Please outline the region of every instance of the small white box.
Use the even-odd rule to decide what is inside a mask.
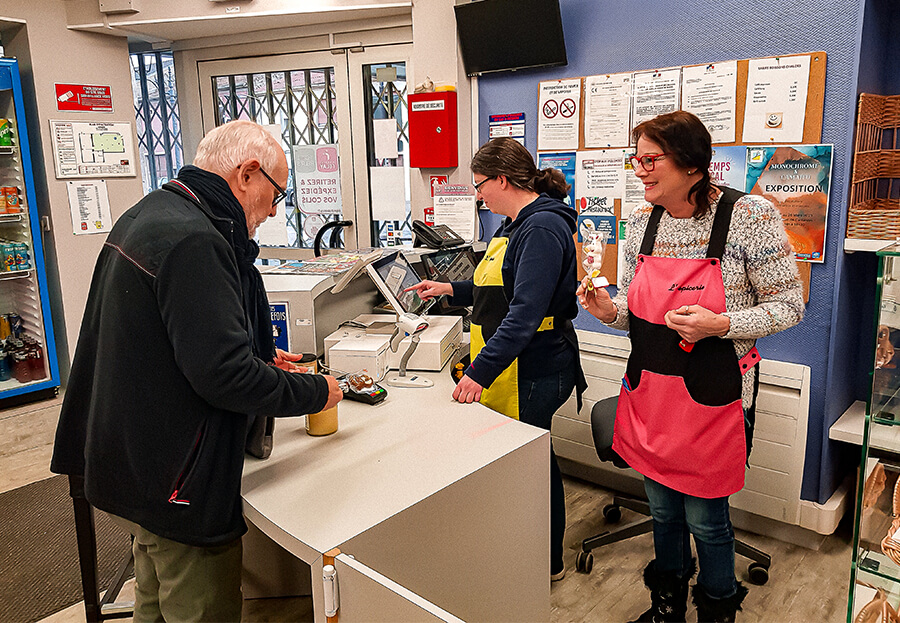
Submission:
[[[407,370],[432,371],[440,371],[453,354],[463,345],[462,318],[457,316],[424,316],[430,325],[419,334],[420,340],[417,348],[407,364]],[[336,345],[350,338],[357,339],[366,335],[366,329],[355,327],[342,327],[324,339],[326,366],[342,369],[332,361],[331,349]],[[412,341],[408,335],[400,343],[395,353],[388,348],[387,355],[387,365],[389,369],[399,369],[400,361]],[[397,319],[394,315],[380,314],[364,314],[354,318],[355,322],[367,327],[374,323],[393,322]],[[390,335],[368,335],[372,338],[383,338],[389,343]],[[354,342],[348,342],[348,346]]]
[[[343,338],[327,350],[328,356],[327,365],[336,376],[342,373],[355,373],[365,370],[367,374],[375,379],[381,379],[385,375],[388,363],[389,343],[390,336],[380,335],[366,335],[363,330]]]

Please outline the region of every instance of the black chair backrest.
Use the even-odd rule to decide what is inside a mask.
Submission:
[[[618,397],[614,396],[597,401],[591,410],[591,428],[595,449],[600,460],[606,462],[611,462],[618,468],[629,468],[628,464],[612,449],[614,428]]]

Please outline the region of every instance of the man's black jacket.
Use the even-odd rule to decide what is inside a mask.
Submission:
[[[327,403],[328,387],[323,377],[287,373],[252,356],[236,258],[231,242],[236,222],[214,216],[208,207],[166,189],[151,192],[117,221],[103,248],[96,265],[58,427],[51,469],[58,473],[84,475],[86,498],[97,508],[131,520],[155,534],[186,544],[205,546],[232,541],[246,531],[241,510],[240,485],[248,415],[295,415],[318,411]]]

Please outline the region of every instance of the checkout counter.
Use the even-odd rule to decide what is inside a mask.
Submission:
[[[338,604],[340,621],[533,621],[550,619],[548,469],[549,433],[506,417],[479,404],[459,404],[452,400],[453,381],[447,368],[461,345],[461,318],[447,317],[431,328],[444,338],[421,352],[420,376],[434,383],[429,387],[387,387],[387,398],[375,405],[345,400],[338,405],[338,431],[322,437],[307,435],[304,417],[277,419],[272,455],[265,461],[246,457],[242,485],[244,513],[251,530],[244,540],[244,597],[312,595],[315,622],[330,621]],[[380,298],[372,280],[363,273],[333,295],[334,277],[263,273],[270,302],[286,301],[292,351],[325,353],[326,336],[348,329],[337,325],[369,311]],[[394,322],[395,314],[383,314],[384,320]]]

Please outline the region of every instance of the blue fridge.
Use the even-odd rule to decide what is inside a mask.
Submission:
[[[35,191],[19,68],[16,59],[0,58],[0,257],[2,261],[0,268],[0,407],[57,392],[59,385],[59,370],[50,310],[40,224],[35,198]]]

